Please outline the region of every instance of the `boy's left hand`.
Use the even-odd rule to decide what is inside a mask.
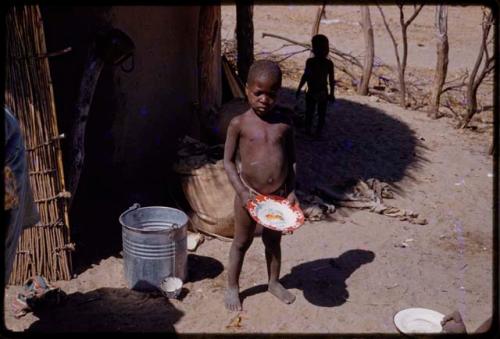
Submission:
[[[295,191],[293,191],[288,194],[287,199],[292,206],[293,206],[300,203],[299,202],[295,193]],[[286,235],[290,235],[293,234],[293,231],[288,231],[283,233]]]

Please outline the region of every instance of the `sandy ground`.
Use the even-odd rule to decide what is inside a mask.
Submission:
[[[237,314],[226,311],[223,305],[223,289],[225,284],[227,259],[230,243],[214,239],[205,241],[196,252],[189,255],[189,277],[181,301],[127,290],[123,276],[123,259],[119,256],[106,258],[71,281],[56,282],[68,295],[67,302],[59,307],[15,319],[9,306],[20,289],[19,285],[6,288],[5,311],[6,327],[14,331],[57,332],[115,331],[201,333],[398,333],[392,321],[395,312],[408,307],[427,307],[446,314],[456,309],[462,313],[467,329],[473,330],[492,314],[493,178],[492,158],[487,155],[492,131],[480,133],[454,129],[449,119],[429,120],[423,112],[404,110],[397,106],[374,101],[366,97],[338,95],[337,103],[328,107],[326,132],[319,141],[305,136],[299,128],[297,135],[298,182],[302,189],[311,191],[314,185],[331,185],[358,179],[376,178],[390,184],[397,194],[388,204],[416,211],[428,220],[428,225],[417,225],[369,212],[342,208],[334,214],[335,220],[307,223],[292,235],[283,237],[282,281],[298,298],[293,305],[284,305],[265,291],[266,273],[263,244],[257,237],[247,255],[241,278],[244,311],[240,313],[240,327],[228,326]],[[308,40],[316,7],[296,6],[256,6],[256,52],[277,47],[281,44],[267,45],[269,39],[259,38],[263,30],[285,35],[283,16],[294,22],[294,29],[288,29],[288,36],[304,41]],[[480,11],[458,7],[450,9],[450,41],[461,46],[477,43],[478,33],[467,28],[477,28]],[[332,39],[339,46],[356,48],[353,41],[360,38],[358,26],[347,24],[341,27],[333,24],[323,28],[342,31]],[[427,43],[411,58],[419,68],[434,64],[431,35],[414,34]],[[358,7],[327,7],[327,19],[341,18],[349,22],[357,20]],[[454,51],[450,46],[450,53],[457,53],[449,67],[457,69],[474,63],[473,47]],[[232,35],[234,21],[234,7],[223,6],[223,37]],[[427,8],[415,22],[415,30],[432,29],[433,9]],[[286,79],[282,99],[285,104],[296,106],[293,97],[294,79]],[[390,60],[391,48],[377,49],[376,54]],[[387,40],[385,31],[376,28],[377,43]],[[471,16],[466,21],[458,18],[465,10]],[[381,17],[372,11],[375,23]],[[304,104],[301,100],[297,108],[303,109]],[[408,247],[399,247],[405,241]]]

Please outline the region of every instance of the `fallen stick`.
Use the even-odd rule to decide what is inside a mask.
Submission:
[[[30,59],[35,59],[48,58],[62,55],[72,51],[72,47],[67,47],[67,48],[57,51],[49,53],[44,53],[35,55],[19,56],[18,56],[14,58],[15,60]],[[9,59],[9,56],[7,56],[7,59]]]
[[[397,104],[398,102],[396,98],[391,97],[383,91],[378,90],[371,88],[369,90],[370,94],[376,95],[377,96],[386,101],[390,103]]]

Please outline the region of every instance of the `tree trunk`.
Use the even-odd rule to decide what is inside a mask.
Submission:
[[[383,19],[384,25],[392,41],[395,53],[398,69],[399,81],[400,89],[400,105],[404,108],[406,108],[406,95],[405,72],[407,63],[408,51],[407,29],[408,27],[421,11],[424,5],[415,6],[414,11],[410,18],[406,22],[404,17],[403,4],[402,2],[398,1],[398,6],[400,14],[400,23],[402,35],[403,51],[402,59],[400,62],[398,47],[396,40],[388,24],[383,11],[381,7],[378,4],[377,6]]]
[[[315,22],[312,29],[311,38],[319,33],[319,29],[321,18],[322,17],[325,10],[326,2],[325,0],[323,3],[323,4],[318,7],[316,17]]]
[[[482,33],[482,42],[480,48],[480,50],[473,68],[470,75],[467,87],[467,108],[466,115],[460,123],[460,128],[465,128],[471,120],[477,109],[477,91],[482,81],[487,74],[486,70],[488,67],[488,60],[487,41],[492,22],[492,14],[490,11],[489,15],[483,14]],[[485,52],[486,54],[486,58],[483,70],[478,77],[478,71],[482,62]]]
[[[245,4],[236,2],[236,7],[237,15],[236,26],[237,48],[237,64],[238,74],[243,83],[246,83],[249,69],[254,59],[254,39],[253,16],[253,4]]]
[[[400,106],[404,108],[406,108],[406,93],[405,74],[405,70],[402,68],[401,68],[397,71],[399,71],[399,79],[400,89],[399,87],[400,93]]]
[[[373,31],[370,14],[369,7],[367,6],[361,6],[362,19],[361,23],[364,34],[365,50],[364,66],[363,71],[362,77],[358,87],[358,95],[368,95],[368,91],[369,83],[372,71],[374,56],[374,40]]]
[[[402,5],[400,11],[400,21],[402,30],[402,34],[403,52],[401,66],[399,70],[400,92],[400,103],[401,107],[406,108],[406,90],[405,77],[405,73],[407,62],[408,47],[407,32],[407,26],[404,20],[404,15]]]
[[[437,58],[434,82],[430,105],[429,114],[432,118],[438,118],[439,116],[440,97],[447,73],[448,61],[448,52],[449,48],[447,32],[447,6],[443,5],[437,5],[436,8],[435,23],[437,42]]]
[[[221,10],[220,5],[209,5],[205,6],[201,6],[200,13],[198,39],[198,65],[199,97],[199,107],[201,112],[206,112],[212,107],[219,107],[221,104],[222,96],[221,73],[221,38],[220,34]]]
[[[471,73],[468,85],[467,86],[467,106],[466,115],[461,125],[462,128],[465,128],[472,118],[472,116],[476,113],[477,109],[477,92],[479,85],[475,79],[478,71],[475,66]],[[481,50],[475,65],[479,66],[483,57],[483,50]]]

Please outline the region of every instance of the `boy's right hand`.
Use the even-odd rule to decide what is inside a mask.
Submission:
[[[251,200],[251,195],[249,191],[247,190],[243,190],[245,191],[240,192],[239,197],[242,204],[245,209],[249,200]]]

